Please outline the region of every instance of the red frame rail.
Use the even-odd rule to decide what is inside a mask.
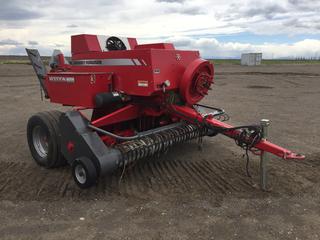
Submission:
[[[254,147],[262,151],[265,151],[273,154],[283,159],[288,160],[301,160],[305,158],[305,156],[300,154],[295,153],[289,150],[275,144],[271,143],[271,142],[264,139],[263,139],[258,143],[254,146]],[[193,119],[200,122],[206,121],[206,123],[216,127],[227,128],[233,128],[233,126],[213,118],[205,118],[204,120],[203,116],[193,109],[187,106],[180,106],[174,105],[173,108],[177,113],[181,113],[180,114],[176,116],[184,118],[182,117],[188,118],[185,120],[188,120]],[[224,134],[225,135],[229,137],[234,138],[239,135],[240,131],[238,130],[231,130],[229,131],[225,131]]]

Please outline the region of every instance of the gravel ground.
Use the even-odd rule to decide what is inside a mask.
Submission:
[[[200,151],[196,141],[177,146],[161,157],[149,159],[126,172],[121,182],[118,173],[101,180],[98,186],[88,190],[79,190],[73,182],[69,167],[52,170],[46,170],[39,167],[32,160],[26,142],[26,124],[29,117],[36,112],[53,109],[66,110],[62,107],[40,100],[39,88],[31,65],[0,65],[0,150],[0,239],[206,239],[320,239],[320,192],[319,188],[320,150],[319,122],[320,116],[320,65],[273,65],[254,67],[243,67],[235,65],[216,65],[216,82],[213,90],[203,102],[215,106],[224,108],[230,115],[232,124],[239,125],[258,122],[261,118],[269,118],[272,122],[269,133],[271,141],[306,155],[306,161],[284,161],[271,156],[269,164],[269,192],[259,191],[259,159],[251,156],[250,169],[253,178],[246,177],[243,153],[231,140],[221,136],[206,138]]]

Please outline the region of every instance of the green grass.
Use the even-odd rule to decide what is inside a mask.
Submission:
[[[0,60],[0,64],[30,64],[30,61],[28,60]]]
[[[214,63],[216,65],[227,64],[236,65],[240,65],[240,59],[210,59],[210,61]]]
[[[0,65],[3,64],[24,64],[31,65],[30,61],[28,60],[0,60]],[[44,60],[43,62],[46,66],[47,64],[48,66],[49,62],[48,60]]]
[[[320,60],[262,60],[262,64],[270,65],[275,64],[320,64]]]
[[[264,60],[266,59],[262,60],[262,65],[285,64],[320,64],[320,60],[274,60],[276,59],[270,60]],[[216,65],[224,64],[239,65],[240,65],[240,59],[208,59]]]

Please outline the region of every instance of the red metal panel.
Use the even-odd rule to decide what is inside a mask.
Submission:
[[[172,90],[178,89],[180,80],[185,70],[190,63],[199,57],[199,51],[193,51],[165,50],[161,49],[139,49],[141,50],[118,51],[102,52],[86,53],[73,55],[73,61],[90,60],[101,60],[102,64],[98,65],[88,65],[72,66],[72,71],[77,72],[90,72],[94,71],[98,72],[102,71],[107,72],[113,72],[115,77],[114,84],[114,89],[130,95],[141,96],[150,96],[162,91],[162,85],[166,80],[170,80],[170,86],[165,89]],[[132,65],[124,65],[120,66],[110,65],[110,62],[122,60],[127,62]],[[106,60],[108,64],[103,66],[103,60]]]
[[[92,52],[101,52],[101,49],[96,35],[80,34],[82,35],[77,35],[71,36],[71,51],[72,55],[81,53]]]
[[[92,35],[82,34],[83,35],[72,36],[72,56],[73,64],[66,69],[61,67],[52,70],[49,75],[55,74],[58,76],[65,74],[69,77],[74,77],[76,81],[72,84],[68,83],[56,82],[51,83],[47,78],[48,89],[50,89],[50,96],[54,102],[70,105],[90,107],[94,107],[93,100],[95,93],[109,91],[104,83],[106,81],[98,81],[102,84],[85,85],[89,82],[91,73],[112,72],[112,91],[117,91],[128,95],[137,96],[148,96],[161,95],[163,90],[164,82],[166,82],[166,91],[173,90],[177,92],[181,78],[186,69],[195,59],[199,59],[199,51],[184,51],[174,50],[173,45],[160,43],[158,44],[144,45],[152,48],[144,49],[117,51],[101,51],[98,40],[96,35]],[[137,43],[135,39],[128,39],[129,43],[133,45]],[[154,49],[153,47],[166,48],[164,49]],[[84,94],[77,94],[74,92],[80,92]],[[71,98],[69,91],[71,92]]]
[[[108,87],[111,83],[111,73],[102,73],[88,72],[84,73],[74,72],[53,72],[48,74],[45,80],[45,84],[47,88],[50,98],[51,102],[74,106],[80,106],[90,108],[94,108],[94,98],[97,93],[105,92],[109,91]]]
[[[174,44],[168,43],[156,43],[152,44],[143,44],[135,46],[134,50],[143,49],[162,49],[171,50],[175,50],[174,46],[172,45]]]
[[[112,72],[114,77],[113,78],[113,90],[115,91],[122,92],[129,95],[142,96],[149,96],[154,93],[153,84],[152,78],[153,78],[152,74],[152,70],[150,66],[107,66],[109,67],[103,66],[73,66],[72,69],[73,72],[101,72],[105,71]],[[139,83],[144,83],[145,80],[148,83],[146,87],[139,87]],[[85,89],[82,90],[85,91]]]
[[[170,80],[170,86],[166,89],[169,90],[178,89],[180,81],[184,72],[190,63],[199,58],[199,51],[191,51],[169,50],[163,50],[153,49],[151,52],[152,69],[154,70],[154,83],[155,86],[154,91],[159,90],[159,86],[161,86],[166,80]],[[157,70],[160,73],[155,73]]]
[[[130,44],[131,49],[134,49],[136,47],[137,43],[137,42],[136,38],[128,38],[129,46]]]

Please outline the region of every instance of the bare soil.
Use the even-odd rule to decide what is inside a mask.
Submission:
[[[220,65],[216,67],[216,82],[213,90],[203,103],[224,108],[230,115],[232,124],[239,125],[258,122],[263,118],[271,118],[270,138],[273,142],[306,155],[305,161],[286,161],[270,156],[269,169],[269,192],[264,192],[259,189],[259,158],[252,156],[250,163],[251,179],[245,175],[245,161],[242,156],[243,152],[231,140],[221,136],[205,138],[200,151],[196,141],[178,145],[163,156],[145,160],[133,168],[126,171],[122,179],[120,171],[101,180],[98,186],[88,190],[79,190],[73,182],[69,167],[51,170],[40,168],[34,162],[28,150],[26,139],[26,124],[29,117],[36,112],[53,109],[68,109],[40,100],[39,87],[31,65],[0,65],[0,239],[201,239],[320,239],[320,138],[319,134],[320,106],[320,65],[273,65],[254,67],[245,67],[234,65]]]

